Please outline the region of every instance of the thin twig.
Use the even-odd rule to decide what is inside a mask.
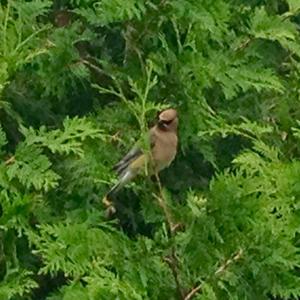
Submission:
[[[171,255],[164,258],[164,260],[168,265],[173,275],[175,282],[178,294],[180,297],[180,299],[184,300],[184,290],[180,282],[178,267],[178,260],[176,255],[176,251],[174,246],[172,246],[171,251]],[[166,218],[169,229],[170,235],[173,236],[175,232],[174,229],[175,227],[173,222],[171,213],[168,208],[166,202],[167,202],[164,196],[162,191],[162,187],[158,173],[155,173],[155,175],[159,189],[160,196],[155,195],[155,197],[158,201],[159,206],[161,207],[163,211]]]
[[[250,38],[248,38],[242,43],[234,49],[233,50],[237,52],[237,51],[241,51],[242,50],[248,46],[250,42],[252,42],[253,39],[249,37]]]
[[[155,175],[159,189],[160,196],[155,195],[155,197],[158,201],[159,206],[162,208],[166,218],[170,232],[171,236],[173,232],[173,223],[172,219],[171,214],[167,206],[166,201],[163,194],[162,190],[162,186],[160,180],[160,179],[157,173],[155,173]]]
[[[184,292],[182,288],[180,283],[178,271],[177,264],[177,259],[174,248],[172,248],[172,255],[164,258],[165,261],[169,266],[171,270],[175,281],[178,294],[178,296],[179,294],[181,299],[184,299]]]
[[[240,250],[231,258],[225,261],[225,263],[218,268],[214,274],[217,275],[218,275],[226,270],[228,266],[234,262],[235,261],[239,260],[243,253],[243,250],[242,249],[238,249]]]
[[[6,165],[12,164],[15,160],[15,156],[11,156],[11,157],[7,159],[4,163]]]
[[[49,29],[50,29],[50,26],[45,26],[43,27],[38,30],[37,30],[30,35],[19,44],[17,46],[14,50],[13,53],[17,53],[21,47],[22,48],[25,45],[32,39],[40,33]]]
[[[227,259],[214,273],[213,276],[217,276],[224,272],[232,263],[240,259],[243,253],[243,249],[239,249],[237,253],[231,258]],[[196,292],[197,293],[202,289],[203,281],[202,283],[195,287],[182,299],[187,300],[193,299],[191,298],[195,296]]]
[[[201,290],[202,286],[202,284],[200,284],[200,285],[192,289],[184,298],[184,300],[188,300],[192,299],[192,298],[195,294]]]
[[[85,59],[81,59],[77,62],[80,63],[82,63],[86,65],[94,70],[100,74],[104,75],[103,74],[107,76],[108,74],[102,69],[96,65],[89,61]]]

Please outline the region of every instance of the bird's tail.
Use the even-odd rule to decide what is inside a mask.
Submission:
[[[105,205],[106,209],[106,213],[109,217],[110,216],[116,212],[116,210],[113,204],[113,198],[116,193],[128,182],[135,176],[131,170],[127,170],[127,171],[123,173],[120,179],[109,191],[104,197],[101,202]]]

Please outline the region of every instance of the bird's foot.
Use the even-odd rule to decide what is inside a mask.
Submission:
[[[105,217],[107,218],[111,218],[116,212],[116,208],[114,207],[113,202],[108,199],[106,195],[102,200],[102,202],[106,208],[105,213]]]

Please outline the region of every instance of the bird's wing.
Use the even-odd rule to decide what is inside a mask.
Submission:
[[[142,150],[141,149],[138,145],[135,145],[118,163],[113,166],[113,170],[115,170],[119,176],[120,175],[122,174],[124,170],[126,170],[130,163],[136,159],[143,154]]]
[[[141,156],[143,156],[143,152],[142,147],[141,148],[139,141],[119,162],[113,166],[113,170],[115,170],[120,177],[122,174],[128,167],[132,163],[137,160],[140,161]],[[149,133],[150,141],[150,148],[154,148],[153,147],[155,143],[155,134],[150,129]]]

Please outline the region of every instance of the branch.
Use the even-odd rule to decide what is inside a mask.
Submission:
[[[15,162],[15,156],[11,156],[11,157],[7,159],[4,163],[6,166]]]
[[[202,284],[200,284],[200,285],[192,289],[184,298],[184,300],[188,300],[192,299],[192,298],[197,292],[201,290],[202,286]]]
[[[168,226],[171,236],[177,231],[182,229],[184,226],[183,224],[179,223],[174,223],[172,219],[172,215],[166,203],[167,202],[165,198],[164,197],[162,190],[162,186],[158,174],[155,174],[156,179],[158,184],[159,190],[159,195],[157,195],[153,193],[153,195],[157,200],[159,205],[162,209],[166,218]]]
[[[240,259],[243,253],[243,249],[239,249],[237,253],[231,258],[227,260],[214,272],[213,276],[217,276],[224,272],[231,264]],[[195,287],[182,299],[187,300],[188,300],[192,299],[195,295],[197,293],[202,289],[203,281],[201,284]]]
[[[253,38],[250,37],[248,38],[242,43],[234,49],[233,50],[237,52],[242,50],[246,48],[250,43],[251,41],[252,43]]]
[[[169,230],[171,237],[174,235],[175,231],[178,227],[178,224],[174,224],[172,220],[172,216],[166,203],[167,202],[164,196],[162,191],[162,187],[158,173],[154,173],[158,184],[159,190],[159,196],[154,194],[155,197],[158,201],[159,206],[161,207],[163,211],[166,218]],[[171,255],[164,258],[164,260],[168,265],[173,275],[175,282],[178,294],[180,297],[180,299],[184,300],[184,290],[180,282],[179,275],[178,264],[178,260],[176,254],[175,246],[172,246],[171,251]]]
[[[162,209],[165,215],[170,232],[171,236],[173,233],[174,223],[173,223],[171,214],[167,206],[166,201],[163,194],[162,190],[162,186],[160,180],[160,179],[157,173],[155,173],[155,175],[159,189],[159,196],[154,194],[154,196],[157,200],[159,205]]]
[[[184,293],[183,288],[182,288],[180,283],[178,270],[177,261],[178,263],[174,248],[172,248],[172,255],[164,258],[165,261],[169,266],[172,272],[176,285],[177,291],[180,296],[180,299],[184,299]]]
[[[224,264],[219,267],[214,274],[215,275],[219,275],[219,274],[224,272],[230,264],[231,264],[235,261],[239,260],[241,257],[243,253],[243,251],[244,250],[240,249],[239,250],[232,258],[227,260]]]

